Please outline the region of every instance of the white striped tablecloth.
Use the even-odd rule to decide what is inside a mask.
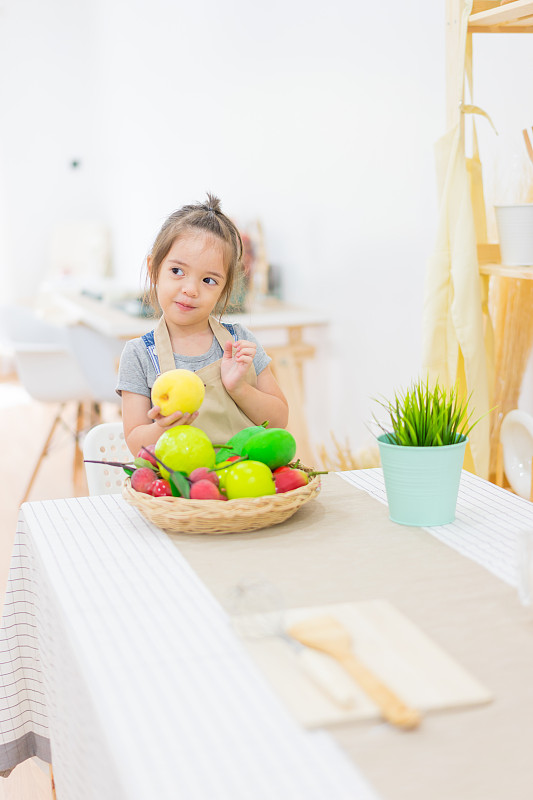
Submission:
[[[533,503],[526,500],[473,474],[462,470],[455,521],[446,525],[423,528],[429,533],[450,547],[479,564],[511,586],[517,586],[518,572],[517,568],[519,536],[530,531],[533,538]],[[352,485],[367,492],[380,502],[387,504],[382,468],[341,472],[337,473]]]
[[[307,733],[294,722],[250,660],[231,629],[229,619],[169,539],[117,495],[26,503],[21,508],[0,630],[0,770],[8,770],[32,755],[53,759],[58,800],[274,800],[370,800],[377,795],[326,732]]]

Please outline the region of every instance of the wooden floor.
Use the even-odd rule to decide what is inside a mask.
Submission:
[[[57,410],[56,406],[48,406],[32,401],[13,377],[0,380],[0,508],[0,584],[2,603],[9,570],[9,565],[19,508],[30,476],[38,458]],[[75,450],[73,432],[76,420],[76,406],[65,408],[65,425],[61,424],[57,430],[51,443],[50,451],[43,461],[28,500],[36,500],[88,495],[83,468],[77,481],[73,481],[73,466]],[[18,766],[7,779],[0,778],[0,800],[51,800],[52,796],[48,765],[35,759],[31,759]],[[119,419],[118,406],[104,405],[102,409],[102,422]]]

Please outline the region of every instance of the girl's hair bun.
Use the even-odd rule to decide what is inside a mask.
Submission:
[[[220,200],[214,195],[208,192],[207,193],[207,201],[204,205],[205,210],[215,213],[220,213],[221,211]]]

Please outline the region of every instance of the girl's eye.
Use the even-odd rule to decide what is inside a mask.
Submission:
[[[211,277],[207,277],[202,280],[210,285],[217,285],[217,284],[216,280]]]
[[[184,274],[182,269],[178,267],[173,267],[172,269],[171,267],[171,272],[175,275],[182,275]]]

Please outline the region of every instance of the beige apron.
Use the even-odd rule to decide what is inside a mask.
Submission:
[[[477,249],[476,231],[484,234],[482,218],[475,219],[472,204],[473,194],[483,203],[483,187],[474,183],[481,180],[480,168],[476,170],[476,150],[469,167],[464,150],[463,124],[462,115],[469,114],[488,116],[480,107],[465,104],[465,70],[469,84],[471,68],[468,23],[473,0],[464,0],[458,41],[457,104],[460,111],[451,129],[436,144],[438,186],[440,197],[440,211],[434,250],[428,261],[424,293],[422,368],[432,384],[438,379],[441,385],[447,388],[457,384],[461,401],[470,398],[469,407],[473,419],[482,418],[470,434],[463,467],[484,478],[489,478],[490,432],[490,378],[492,374],[492,342],[487,300],[488,279],[480,279]]]
[[[205,432],[214,444],[223,444],[233,435],[244,428],[254,424],[235,403],[222,384],[220,370],[222,358],[196,371],[206,386],[205,396],[197,418],[192,424]],[[161,373],[176,369],[174,356],[169,333],[165,320],[162,316],[154,332],[154,340]],[[209,323],[215,337],[223,349],[226,341],[234,341],[228,329],[211,316]],[[245,376],[246,382],[255,387],[258,382],[253,362]]]

